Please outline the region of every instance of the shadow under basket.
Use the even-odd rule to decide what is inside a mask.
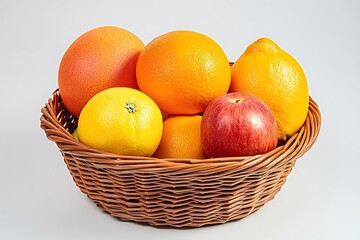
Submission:
[[[60,150],[69,171],[80,190],[84,193],[99,207],[117,218],[159,226],[186,227],[200,227],[206,225],[224,223],[229,221],[243,218],[262,207],[266,203],[274,198],[284,184],[297,159],[306,153],[314,143],[320,130],[321,118],[319,109],[314,100],[310,97],[309,111],[305,122],[301,129],[284,144],[265,154],[248,157],[235,157],[204,159],[160,159],[148,157],[127,156],[112,154],[93,149],[75,140],[71,134],[77,125],[77,119],[70,114],[64,106],[58,91],[56,90],[43,108],[40,123],[48,139],[55,142]]]

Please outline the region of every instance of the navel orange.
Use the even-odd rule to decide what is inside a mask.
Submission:
[[[137,76],[137,80],[140,90],[152,98],[162,110],[172,115],[181,114],[191,115],[203,112],[209,102],[216,97],[227,93],[230,84],[231,74],[228,60],[224,52],[218,44],[210,38],[200,33],[189,31],[173,31],[160,36],[154,39],[145,46],[138,59],[136,72]]]
[[[202,159],[206,157],[202,149],[201,145],[200,130],[202,116],[198,115],[186,116],[181,116],[172,116],[165,120],[163,126],[163,132],[161,140],[159,146],[154,155],[155,157],[162,158],[187,158]]]

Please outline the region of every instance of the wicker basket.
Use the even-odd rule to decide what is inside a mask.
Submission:
[[[41,128],[45,131],[47,138],[55,142],[63,155],[66,164],[77,186],[98,206],[113,216],[121,219],[147,223],[157,226],[190,227],[199,227],[205,225],[223,223],[233,220],[242,218],[257,210],[274,197],[284,184],[297,159],[310,149],[317,137],[320,129],[321,119],[319,108],[311,98],[306,121],[300,130],[283,145],[265,154],[249,157],[233,157],[198,160],[194,159],[162,159],[134,156],[122,156],[99,151],[88,147],[76,141],[70,133],[76,128],[77,120],[64,107],[58,91],[55,91],[52,97],[42,109]]]

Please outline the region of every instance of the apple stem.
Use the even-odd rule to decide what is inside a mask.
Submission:
[[[234,102],[237,103],[238,103],[242,100],[240,99],[238,99]]]
[[[135,104],[129,101],[128,101],[125,106],[125,107],[129,113],[133,113],[137,111]]]

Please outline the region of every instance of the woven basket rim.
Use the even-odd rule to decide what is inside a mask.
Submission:
[[[41,127],[45,132],[48,138],[55,142],[59,142],[61,137],[62,144],[67,143],[71,148],[71,154],[76,155],[80,160],[82,155],[86,154],[87,158],[82,159],[85,161],[91,161],[95,164],[100,164],[104,166],[113,167],[119,164],[125,165],[127,164],[132,165],[136,163],[138,166],[152,164],[161,165],[164,167],[183,166],[190,165],[209,165],[209,168],[215,165],[230,164],[234,164],[238,167],[242,165],[252,171],[254,166],[261,164],[262,167],[257,166],[256,169],[264,168],[263,170],[267,169],[266,165],[273,165],[279,162],[273,159],[281,160],[287,155],[297,152],[297,157],[302,156],[314,143],[320,131],[321,119],[320,111],[316,102],[309,96],[309,111],[305,122],[298,132],[288,139],[285,143],[266,153],[253,156],[225,157],[199,159],[177,158],[161,158],[137,156],[121,155],[106,152],[92,148],[80,142],[76,141],[69,131],[64,128],[58,119],[57,105],[62,101],[58,89],[56,89],[52,96],[41,110],[42,114],[40,121]],[[302,137],[307,132],[307,139],[300,150],[296,151]],[[271,157],[272,161],[266,161]],[[63,150],[66,152],[66,148]]]

